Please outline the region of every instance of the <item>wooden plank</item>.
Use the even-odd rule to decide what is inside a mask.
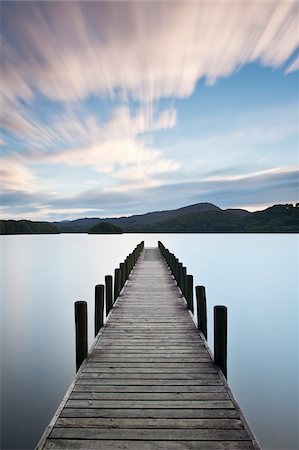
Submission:
[[[218,441],[158,441],[118,440],[91,440],[53,439],[49,439],[44,448],[46,450],[122,450],[200,450],[252,450],[254,447],[250,441],[234,441],[228,442]]]
[[[101,342],[101,344],[95,346],[93,353],[95,355],[104,353],[108,354],[113,352],[118,353],[120,350],[123,354],[123,350],[125,350],[129,353],[138,353],[143,352],[152,353],[150,352],[159,353],[171,353],[169,354],[177,353],[175,354],[184,353],[193,353],[195,354],[204,352],[206,355],[206,350],[203,344],[200,342],[194,345],[190,344],[173,345],[170,343],[168,347],[164,344],[146,343],[142,344],[140,343],[136,344],[119,342],[110,342],[110,346],[108,343]],[[174,350],[177,349],[177,351]]]
[[[184,380],[184,382],[191,380],[200,380],[204,378],[207,379],[216,380],[218,377],[218,373],[215,369],[214,373],[181,373],[183,374],[177,373],[142,373],[143,374],[135,373],[107,373],[109,372],[104,373],[100,372],[84,371],[81,375],[82,379],[88,378],[105,379],[107,378],[111,380],[116,379],[127,380],[139,380],[143,382],[146,380],[160,380],[160,382],[164,383],[164,380],[170,380],[175,381]]]
[[[99,365],[89,365],[85,370],[85,374],[94,373],[99,373],[99,376],[113,376],[121,377],[125,376],[131,377],[131,375],[136,376],[140,376],[151,377],[151,376],[160,378],[161,380],[170,377],[170,378],[182,376],[187,378],[194,376],[196,377],[198,373],[203,374],[216,374],[218,373],[215,367],[201,367],[200,370],[193,368],[189,368],[191,369],[185,367],[181,369],[177,368],[173,369],[169,368],[160,368],[158,367],[146,368],[118,367],[110,367],[103,368]]]
[[[76,439],[83,439],[134,440],[138,439],[143,440],[173,440],[177,441],[184,440],[202,440],[218,440],[234,441],[239,440],[248,440],[248,433],[243,429],[158,429],[122,429],[80,428],[65,428],[55,427],[50,435],[50,438]]]
[[[106,345],[102,344],[94,348],[93,355],[101,354],[105,354],[109,355],[111,353],[122,354],[126,351],[125,354],[135,354],[133,353],[142,354],[145,352],[148,354],[159,355],[161,352],[164,356],[166,354],[177,355],[182,353],[196,355],[204,353],[206,356],[206,350],[203,344],[199,343],[198,345],[178,346],[170,346],[148,345],[150,344],[137,346],[133,345],[123,345],[115,343],[116,344]]]
[[[120,385],[133,386],[159,386],[161,385],[166,387],[171,386],[175,386],[179,387],[184,386],[214,386],[223,385],[222,381],[220,380],[218,376],[208,376],[204,375],[200,378],[188,380],[168,379],[164,379],[162,384],[160,378],[152,379],[145,379],[142,377],[139,379],[130,379],[132,378],[119,379],[108,377],[110,378],[100,378],[95,375],[87,377],[83,374],[82,375],[76,384],[108,386],[110,385],[116,386]]]
[[[197,400],[181,401],[161,400],[157,401],[153,400],[152,401],[116,400],[75,400],[69,399],[65,407],[78,408],[126,408],[143,409],[147,408],[154,409],[173,409],[171,408],[180,409],[192,408],[205,409],[203,408],[215,409],[219,408],[230,409],[234,408],[233,404],[230,400],[216,401],[218,400],[205,401]]]
[[[79,399],[102,400],[135,400],[158,401],[162,400],[173,401],[185,401],[208,400],[230,400],[230,399],[227,393],[218,393],[214,392],[208,393],[174,393],[119,393],[121,392],[113,393],[107,393],[85,391],[83,392],[73,391],[71,395],[70,394],[70,399]]]
[[[91,366],[105,369],[106,368],[145,368],[150,368],[154,367],[156,371],[157,368],[164,369],[168,368],[171,370],[176,369],[180,369],[184,368],[187,370],[192,369],[196,369],[196,371],[200,371],[201,368],[206,367],[214,367],[213,362],[204,360],[199,362],[195,359],[191,362],[179,362],[179,360],[175,361],[175,362],[171,359],[169,362],[162,359],[158,363],[157,360],[153,366],[153,362],[148,362],[147,358],[134,358],[121,362],[116,359],[106,360],[106,358],[102,360],[100,359],[93,359],[87,364],[87,368]]]
[[[240,419],[195,419],[191,418],[183,419],[181,418],[177,419],[173,418],[165,419],[146,419],[136,418],[132,419],[126,418],[94,418],[78,417],[76,418],[59,418],[56,424],[57,427],[72,428],[114,428],[147,428],[145,429],[154,428],[170,429],[177,428],[191,429],[194,428],[235,429],[244,428]]]
[[[226,392],[225,386],[221,385],[217,385],[187,386],[183,385],[179,386],[171,386],[158,385],[154,386],[150,385],[141,386],[119,385],[113,386],[115,385],[89,384],[82,384],[79,382],[77,382],[74,387],[73,392],[83,392],[124,393],[176,393],[194,395],[198,393],[212,392]]]
[[[197,419],[195,418],[206,419],[211,418],[224,419],[239,418],[237,411],[234,409],[189,409],[155,409],[151,408],[145,409],[128,409],[124,408],[120,409],[98,408],[77,408],[65,407],[61,413],[60,417],[70,417],[68,418],[84,417],[97,418],[95,417],[110,418],[138,418],[155,419],[162,418]]]

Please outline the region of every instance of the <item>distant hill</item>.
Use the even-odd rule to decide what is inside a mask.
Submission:
[[[104,222],[100,222],[90,228],[89,233],[94,234],[119,234],[123,233],[121,227],[115,225],[110,223],[111,222],[102,221]]]
[[[125,231],[141,231],[146,230],[148,226],[159,223],[187,214],[204,213],[214,211],[223,211],[218,207],[209,203],[200,203],[173,210],[170,210],[151,212],[139,215],[135,215],[127,217],[113,218],[106,218],[102,219],[98,218],[85,218],[72,221],[56,222],[55,224],[61,232],[88,232],[92,226],[102,221],[108,221],[113,224],[121,227]],[[247,211],[238,209],[232,209],[229,211],[233,214],[241,215],[242,214],[246,215],[251,214]]]
[[[246,232],[299,232],[299,204],[297,203],[296,207],[291,204],[283,204],[275,205],[266,209],[266,210],[254,212],[244,221],[244,226],[243,231]]]
[[[176,217],[152,224],[135,226],[124,231],[155,232],[163,233],[168,232],[182,233],[203,232],[215,232],[219,233],[228,232],[299,232],[299,209],[290,205],[276,205],[265,210],[252,213],[245,212],[242,210],[221,210],[219,207],[218,210],[211,210],[178,215]]]
[[[242,233],[259,232],[280,232],[284,233],[291,232],[299,232],[299,203],[295,206],[289,204],[275,205],[264,210],[251,213],[242,209],[222,209],[210,203],[200,203],[173,210],[159,211],[127,217],[113,218],[86,218],[69,221],[56,222],[52,223],[24,221],[0,221],[0,234],[35,233],[53,233],[60,232],[65,233],[110,232],[114,231],[103,231],[106,225],[99,225],[108,222],[110,226],[120,227],[123,232],[131,233],[136,232],[158,232],[163,233],[172,232],[176,233],[225,232],[238,232]]]
[[[58,228],[54,225],[50,223],[46,222],[37,222],[26,220],[21,220],[17,221],[13,220],[0,220],[0,234],[36,234],[59,233]]]
[[[289,204],[272,206],[263,211],[259,211],[252,213],[242,209],[228,209],[224,210],[210,203],[200,203],[173,210],[160,211],[126,217],[102,219],[90,218],[60,223],[56,224],[61,231],[75,232],[88,232],[91,227],[102,221],[109,221],[110,223],[121,227],[124,232],[193,232],[295,232],[299,232],[299,208]]]

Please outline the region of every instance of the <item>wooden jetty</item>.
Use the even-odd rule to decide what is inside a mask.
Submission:
[[[224,450],[259,449],[258,444],[232,394],[222,372],[214,363],[202,333],[198,331],[186,306],[186,302],[158,248],[145,248],[141,252],[137,263],[112,308],[106,323],[100,330],[90,352],[83,362],[74,381],[36,448],[58,450],[66,449],[145,450],[220,449]]]

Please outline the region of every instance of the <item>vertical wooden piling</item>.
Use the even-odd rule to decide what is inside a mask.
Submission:
[[[225,377],[227,377],[227,308],[224,306],[215,306],[214,309],[214,358],[215,364],[220,367]]]
[[[125,265],[124,263],[120,263],[120,291],[121,291],[124,285],[126,280],[125,273]]]
[[[120,288],[120,269],[118,268],[116,268],[114,274],[114,303],[119,295],[121,289]]]
[[[187,270],[185,266],[183,266],[182,269],[182,291],[185,298],[186,298],[187,288],[187,283],[186,278],[187,274]]]
[[[203,286],[196,286],[195,291],[196,291],[197,307],[197,316],[198,328],[204,335],[207,341],[207,313],[206,300],[205,287]]]
[[[101,328],[102,328],[104,320],[104,285],[100,284],[102,285],[96,285],[95,288],[95,335],[96,337],[98,333]]]
[[[75,324],[76,346],[76,370],[78,370],[87,355],[88,349],[87,326],[87,302],[83,301],[76,301],[75,304]]]
[[[187,306],[189,310],[193,313],[194,309],[193,304],[193,275],[188,274],[187,277],[187,296],[186,298],[187,302]]]
[[[178,285],[182,293],[183,291],[182,287],[183,277],[183,273],[182,271],[183,265],[180,261],[178,264]]]
[[[128,256],[125,260],[125,282],[128,279],[130,271],[129,264],[129,258]]]
[[[106,316],[108,315],[112,307],[113,303],[112,298],[113,300],[112,285],[112,276],[110,275],[106,275],[105,278],[105,288],[106,306]]]

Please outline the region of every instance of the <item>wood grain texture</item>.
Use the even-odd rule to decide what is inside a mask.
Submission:
[[[45,450],[125,450],[252,450],[254,447],[250,441],[191,441],[152,441],[148,440],[144,441],[132,440],[84,440],[62,439],[48,439],[44,447]]]
[[[83,449],[128,450],[173,450],[194,449],[251,450],[258,447],[233,398],[223,377],[211,359],[205,344],[202,340],[186,307],[186,303],[159,251],[157,248],[143,251],[125,286],[113,307],[108,320],[96,339],[91,353],[85,361],[73,386],[44,440],[39,443],[36,449],[69,450]]]

